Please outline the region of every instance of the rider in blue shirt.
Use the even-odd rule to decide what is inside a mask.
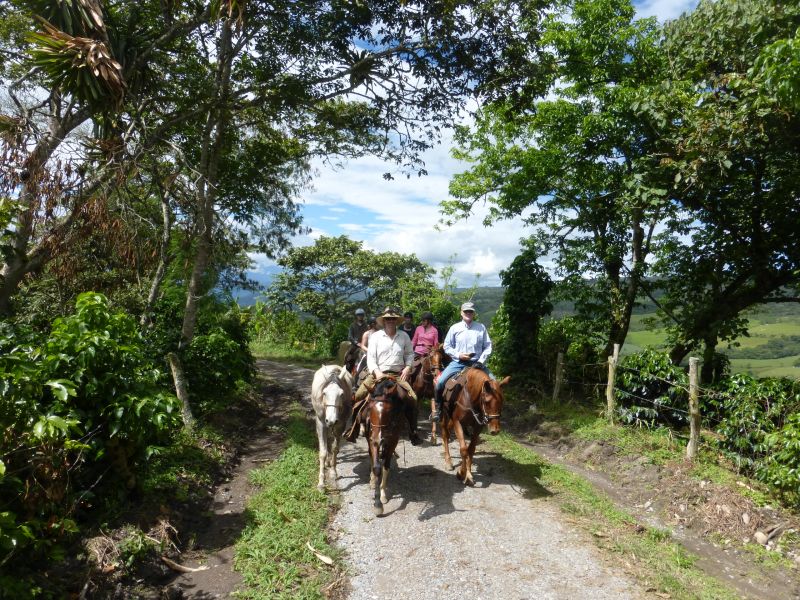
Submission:
[[[473,302],[464,302],[461,307],[462,321],[451,326],[444,340],[443,349],[453,360],[445,367],[438,381],[435,392],[436,409],[431,418],[438,421],[441,417],[442,395],[446,381],[467,367],[474,366],[481,368],[487,372],[491,378],[495,379],[485,364],[492,352],[492,344],[485,326],[480,323],[474,321],[475,309]]]

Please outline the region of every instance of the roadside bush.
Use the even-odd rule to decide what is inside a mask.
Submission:
[[[765,460],[757,469],[758,478],[781,492],[785,498],[796,505],[800,505],[800,414],[795,413],[789,416],[784,425],[780,430],[765,435],[764,440]]]
[[[77,298],[75,314],[56,320],[43,343],[18,346],[0,354],[0,490],[4,502],[0,522],[0,565],[24,550],[57,556],[57,542],[77,529],[73,516],[85,505],[93,501],[93,490],[105,478],[118,478],[127,488],[136,485],[132,462],[145,458],[167,439],[180,420],[180,404],[159,386],[160,373],[147,357],[135,320],[125,314],[111,312],[105,296],[86,292]],[[9,339],[3,339],[0,347],[9,348]]]
[[[208,333],[194,336],[184,355],[184,367],[189,384],[189,391],[193,398],[203,403],[211,402],[216,405],[224,402],[239,383],[251,381],[255,372],[254,361],[246,342],[247,336],[242,334],[238,341],[221,326]]]
[[[672,364],[667,353],[649,349],[621,358],[616,380],[619,416],[625,423],[653,425],[659,422],[680,425],[687,423],[688,399],[688,377],[686,372],[681,368]]]
[[[250,326],[254,340],[259,343],[303,350],[307,354],[315,356],[328,356],[335,353],[339,343],[347,339],[347,330],[349,323],[344,322],[335,324],[332,335],[327,335],[321,326],[311,319],[303,319],[298,313],[287,310],[273,310],[263,303],[259,302],[251,309]]]
[[[715,429],[723,437],[718,443],[723,451],[727,453],[739,468],[763,478],[768,477],[762,466],[769,458],[771,472],[776,473],[777,465],[780,461],[776,454],[781,432],[786,425],[791,432],[790,416],[800,412],[800,381],[783,378],[770,378],[758,379],[746,374],[735,374],[719,384],[714,393],[704,395],[703,414],[720,423]],[[767,443],[768,436],[772,444]]]
[[[593,384],[603,381],[604,371],[601,361],[601,354],[604,342],[602,334],[594,330],[592,324],[573,316],[544,321],[538,334],[539,358],[542,363],[542,369],[550,381],[554,380],[558,353],[565,352],[564,379],[569,382]],[[585,391],[581,385],[581,392]]]

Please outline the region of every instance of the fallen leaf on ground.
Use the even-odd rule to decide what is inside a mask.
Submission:
[[[204,565],[199,567],[193,568],[178,564],[165,556],[160,557],[164,563],[171,569],[178,572],[187,573],[191,573],[207,570],[210,568],[206,565]]]
[[[319,560],[328,565],[333,565],[334,563],[333,559],[321,553],[316,550],[311,546],[310,542],[307,542],[307,546],[315,555]]]

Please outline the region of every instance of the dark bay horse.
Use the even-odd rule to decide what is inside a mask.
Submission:
[[[425,398],[429,398],[431,403],[431,413],[435,412],[435,397],[434,392],[435,382],[444,367],[452,359],[443,351],[443,344],[439,344],[431,349],[429,353],[416,359],[409,382],[417,397],[420,402]],[[431,444],[436,445],[436,421],[431,419]]]
[[[394,377],[387,377],[378,382],[370,395],[366,421],[367,435],[370,463],[370,485],[374,490],[373,510],[375,515],[383,515],[383,504],[388,502],[386,489],[391,461],[406,421],[406,402],[407,392],[399,385]]]
[[[442,425],[442,436],[446,468],[453,469],[449,448],[449,434],[451,427],[455,432],[462,460],[456,475],[466,485],[474,485],[471,469],[474,454],[481,430],[486,425],[491,435],[499,433],[503,399],[503,388],[511,378],[506,376],[500,383],[491,379],[483,369],[473,367],[466,369],[456,377],[461,378],[462,387],[457,393],[448,395],[447,387],[445,391]],[[466,443],[464,427],[469,428],[471,432],[469,444]]]

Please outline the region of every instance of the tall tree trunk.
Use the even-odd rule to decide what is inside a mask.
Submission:
[[[639,291],[642,274],[644,270],[646,256],[649,250],[649,244],[654,226],[652,223],[647,238],[641,222],[643,217],[642,209],[634,209],[632,216],[632,231],[631,250],[632,262],[624,289],[620,282],[620,276],[621,264],[615,266],[614,276],[610,278],[614,287],[614,293],[621,298],[621,304],[616,311],[612,310],[612,321],[606,346],[604,350],[604,357],[611,356],[615,343],[623,346],[629,330],[632,313]]]
[[[200,171],[203,176],[198,188],[198,229],[199,235],[196,247],[193,267],[188,286],[186,302],[181,334],[180,349],[189,345],[193,337],[197,316],[197,304],[204,286],[204,277],[212,254],[214,217],[214,203],[217,191],[218,169],[229,118],[230,80],[232,65],[234,57],[232,39],[235,20],[229,17],[223,23],[219,46],[219,61],[216,82],[217,103],[209,112],[204,132],[201,152]]]
[[[159,262],[153,278],[145,307],[140,320],[141,326],[150,326],[152,322],[151,318],[154,305],[160,294],[161,284],[166,274],[166,271],[171,259],[169,248],[171,241],[172,213],[169,203],[167,190],[160,188],[163,230],[159,253]]]
[[[194,420],[189,399],[188,386],[182,364],[176,353],[172,352],[167,355],[167,360],[171,370],[175,386],[177,396],[181,402],[182,410],[182,416],[185,428],[191,430],[194,425]]]
[[[702,383],[707,385],[713,383],[714,379],[714,373],[715,363],[714,359],[716,348],[718,344],[718,339],[716,333],[709,333],[704,339],[704,344],[703,363],[701,369],[700,377]]]

